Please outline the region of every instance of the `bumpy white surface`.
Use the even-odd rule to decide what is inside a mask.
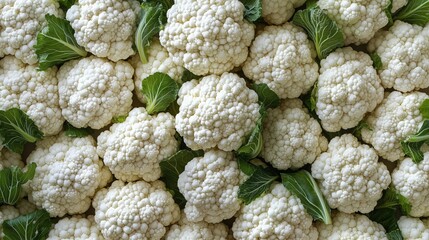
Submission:
[[[413,217],[402,216],[397,222],[402,235],[404,239],[405,240],[425,240],[429,239],[429,220],[427,219],[411,218]]]
[[[67,217],[60,220],[55,224],[49,233],[47,240],[62,240],[66,239],[81,240],[104,240],[100,230],[96,224],[93,216],[83,217],[78,215],[71,217]]]
[[[266,117],[264,121],[263,132],[263,139],[264,143],[261,155],[264,159],[278,169],[285,170],[289,168],[296,169],[314,161],[319,154],[327,149],[328,141],[322,134],[322,129],[317,121],[310,116],[300,99],[283,100],[280,106],[274,109],[269,109]]]
[[[148,114],[144,108],[135,108],[129,114],[126,120],[122,123],[113,124],[110,129],[103,132],[97,137],[97,151],[99,155],[103,160],[105,164],[111,171],[117,179],[124,181],[134,181],[140,179],[147,181],[152,181],[156,180],[160,177],[161,173],[159,162],[173,155],[177,150],[179,144],[175,137],[174,117],[167,113],[162,113],[152,116]]]
[[[72,27],[75,31],[74,35],[78,44],[85,48],[85,50],[90,52],[98,57],[106,57],[114,62],[125,59],[134,54],[132,46],[137,25],[138,16],[140,9],[139,1],[131,0],[80,0],[67,11],[66,18],[70,23]]]
[[[9,150],[5,147],[3,145],[1,137],[0,140],[0,170],[13,166],[16,166],[22,168],[24,167],[24,163],[25,162],[21,161],[21,155],[13,152]]]
[[[86,212],[91,204],[91,199],[94,195],[97,189],[105,186],[111,178],[111,174],[97,155],[95,144],[95,140],[90,136],[82,138],[71,138],[62,133],[60,135],[43,139],[36,144],[36,149],[28,156],[27,163],[37,163],[36,173],[33,180],[28,182],[29,200],[39,207],[47,210],[52,217],[61,217],[67,214],[78,214]]]
[[[377,202],[382,196],[382,191],[388,187],[391,182],[390,174],[387,168],[382,162],[378,162],[378,156],[375,150],[369,146],[359,142],[357,138],[350,134],[345,134],[340,137],[336,137],[330,141],[327,152],[322,153],[314,162],[311,167],[312,175],[318,182],[321,190],[331,208],[347,213],[359,212],[364,213],[368,213],[372,211],[377,204]]]
[[[281,0],[262,0],[262,17],[268,24],[273,25],[271,24],[279,25],[284,23],[291,18],[295,11],[295,7],[296,9],[305,3],[305,0],[293,0],[289,1]]]
[[[189,70],[196,75],[219,74],[230,71],[235,67],[239,66],[246,60],[248,53],[248,49],[254,37],[254,25],[246,21],[243,16],[244,10],[244,5],[238,0],[177,0],[167,13],[168,21],[165,27],[160,33],[160,42],[168,51],[170,56],[177,65],[182,66]]]
[[[12,56],[7,56],[0,60],[0,109],[5,110],[12,108],[18,108],[25,112],[35,123],[44,134],[48,136],[57,134],[62,128],[64,119],[61,115],[61,110],[59,105],[58,86],[58,81],[56,76],[57,68],[53,67],[45,71],[37,71],[37,66],[31,65],[27,65],[18,59]]]
[[[392,7],[391,12],[393,13],[397,11],[399,9],[406,5],[407,5],[408,1],[409,0],[392,0]]]
[[[166,189],[164,185],[161,181],[155,181],[151,183],[147,183],[143,181],[139,181],[126,184],[120,180],[113,182],[109,189],[103,189],[97,192],[92,205],[95,209],[95,220],[105,238],[111,240],[123,239],[138,240],[146,239],[151,240],[158,240],[162,238],[166,232],[166,226],[176,222],[180,217],[180,208],[175,204],[171,194]]]
[[[212,75],[204,77],[199,82],[195,80],[184,83],[179,92],[179,100],[180,110],[176,118],[175,126],[178,133],[183,137],[185,142],[188,147],[194,150],[201,149],[208,149],[216,147],[222,150],[227,151],[237,150],[242,144],[255,126],[257,120],[260,116],[259,112],[258,95],[252,90],[247,88],[245,80],[235,74],[229,73],[225,73],[220,76]]]
[[[371,52],[376,52],[380,57],[383,64],[382,68],[378,71],[382,84],[386,88],[391,88],[403,92],[408,92],[429,87],[429,24],[424,29],[420,26],[399,21],[395,21],[393,26],[387,31],[381,31],[368,43],[368,50]]]
[[[377,108],[366,117],[365,121],[371,129],[363,128],[362,131],[362,138],[366,143],[370,143],[375,149],[380,157],[390,161],[394,161],[402,159],[405,156],[401,148],[400,142],[410,135],[415,134],[419,129],[423,121],[419,108],[422,102],[429,97],[427,94],[419,92],[405,93],[395,92],[385,93],[385,98]]]
[[[265,83],[281,98],[296,98],[310,89],[318,77],[318,65],[315,61],[316,53],[315,48],[302,29],[290,23],[287,23],[281,26],[268,26],[258,33],[251,47],[249,56],[243,66],[243,71],[246,76],[257,83]]]
[[[109,124],[114,116],[126,116],[131,109],[132,101],[132,92],[134,88],[133,78],[134,70],[128,62],[120,61],[115,63],[104,59],[92,56],[90,57],[66,62],[59,70],[57,75],[59,83],[58,86],[60,99],[59,101],[63,116],[69,123],[78,128],[89,127],[95,129],[99,129]]]
[[[334,53],[329,54],[327,58],[322,60],[318,85],[317,95],[316,112],[321,121],[322,126],[326,131],[334,132],[345,129],[356,127],[363,118],[367,112],[371,112],[383,99],[384,90],[380,83],[380,80],[375,69],[372,67],[373,63],[370,57],[366,53],[354,51],[351,47],[337,49]]]

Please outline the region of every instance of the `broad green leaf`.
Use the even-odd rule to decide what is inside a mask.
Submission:
[[[422,115],[424,119],[429,119],[429,99],[425,99],[422,103],[419,108],[420,112]]]
[[[239,169],[245,174],[245,175],[250,176],[258,169],[258,167],[251,163],[245,160],[238,158],[237,161]]]
[[[395,20],[399,20],[413,24],[415,24],[419,25],[423,27],[428,23],[429,19],[429,0],[409,0],[408,4],[403,8],[399,10],[399,12],[395,14],[394,19]]]
[[[70,123],[66,122],[64,124],[64,131],[66,136],[73,138],[80,138],[88,136],[90,133],[90,128],[77,128],[71,125]]]
[[[258,94],[259,101],[264,104],[265,107],[268,108],[275,108],[279,106],[280,104],[280,99],[276,93],[269,88],[267,84],[261,83],[259,84],[253,84],[252,87],[254,91]]]
[[[247,140],[247,142],[242,146],[238,149],[236,153],[238,157],[244,160],[249,160],[257,157],[261,151],[263,146],[262,126],[263,116],[261,116],[258,120],[255,126]]]
[[[194,79],[198,79],[201,77],[199,76],[198,76],[189,71],[190,70],[185,69],[184,71],[181,79],[182,83],[193,80]]]
[[[70,60],[87,56],[87,52],[82,47],[78,45],[74,35],[74,31],[69,22],[65,19],[59,18],[53,15],[47,14],[45,18],[47,22],[47,26],[37,35],[37,42],[34,48],[39,60],[39,70],[43,71],[53,66],[58,65]]]
[[[306,210],[313,218],[315,220],[320,220],[327,224],[331,224],[332,220],[330,215],[331,211],[323,195],[316,182],[313,178],[310,173],[304,170],[302,170],[292,173],[282,173],[281,176],[283,185],[293,194],[298,197]]]
[[[371,220],[380,224],[385,228],[387,236],[389,240],[403,240],[402,235],[399,228],[397,224],[396,210],[394,209],[386,208],[388,209],[375,209],[367,215]]]
[[[49,214],[46,210],[37,210],[29,214],[20,216],[14,219],[3,221],[3,231],[5,235],[4,240],[39,240],[46,239],[51,229],[52,223]]]
[[[247,21],[253,22],[257,21],[262,15],[262,0],[240,0],[243,4],[245,8],[244,16]]]
[[[126,119],[128,117],[126,114],[125,116],[123,115],[121,116],[117,116],[112,118],[112,123],[123,123]]]
[[[147,102],[146,109],[149,114],[153,114],[164,111],[168,108],[170,104],[176,100],[178,93],[179,89],[179,85],[168,75],[163,73],[157,72],[142,80],[142,92],[146,98]]]
[[[394,230],[386,233],[386,235],[388,239],[389,240],[403,240],[402,234],[399,228],[398,228]]]
[[[22,185],[24,184],[33,178],[35,174],[36,164],[32,163],[27,166],[27,171],[23,172],[19,167],[14,166],[2,169],[0,172],[0,204],[4,204],[13,205],[19,200],[22,189]]]
[[[383,65],[380,57],[376,52],[372,53],[371,52],[370,56],[373,62],[373,65],[376,70],[378,70],[382,69]]]
[[[313,8],[317,7],[317,2],[319,1],[315,0],[307,0],[305,3],[307,4],[305,5],[307,9],[312,8]]]
[[[418,132],[415,134],[407,137],[405,140],[401,141],[401,146],[403,151],[405,155],[411,158],[416,164],[420,163],[423,159],[423,153],[421,150],[422,145],[425,143],[429,143],[429,120],[424,120],[423,124]]]
[[[265,168],[258,168],[250,177],[250,178],[243,183],[239,188],[238,197],[243,200],[246,205],[250,203],[268,190],[273,182],[279,177],[275,171]]]
[[[29,142],[33,143],[43,138],[43,134],[35,124],[22,110],[16,108],[12,108],[5,111],[0,111],[0,135],[4,141],[3,140],[3,145],[7,147],[11,151],[21,154],[23,151],[25,144]]]
[[[58,0],[59,3],[61,8],[62,9],[66,12],[69,8],[75,4],[76,0]]]
[[[175,116],[179,113],[180,107],[177,102],[178,101],[173,101],[169,106],[167,110],[171,115]]]

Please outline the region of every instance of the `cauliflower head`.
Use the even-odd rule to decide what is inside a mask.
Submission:
[[[59,70],[57,74],[59,83],[58,85],[60,101],[59,102],[64,118],[76,128],[90,127],[94,129],[99,129],[108,125],[114,116],[126,116],[131,109],[134,85],[132,78],[134,70],[128,62],[120,61],[115,63],[104,59],[92,56],[90,57],[66,62]]]
[[[142,240],[158,240],[162,238],[166,232],[166,226],[176,222],[180,217],[180,210],[178,205],[174,201],[171,194],[166,189],[164,185],[161,181],[156,181],[149,183],[143,181],[139,181],[126,184],[120,180],[113,182],[109,189],[103,189],[97,192],[92,205],[95,209],[95,221],[100,229],[105,239],[114,240],[119,239]]]
[[[246,76],[257,83],[265,83],[281,98],[296,98],[310,89],[318,78],[318,65],[315,60],[316,54],[315,48],[302,29],[290,23],[287,23],[281,26],[266,26],[256,37],[251,47],[249,56],[243,66],[243,71]]]
[[[405,240],[424,240],[429,239],[429,219],[423,219],[415,218],[404,216],[402,216],[397,222],[402,235]]]
[[[15,166],[22,168],[24,167],[24,163],[25,162],[21,161],[21,155],[13,152],[3,147],[3,143],[1,137],[0,138],[0,170],[10,167]]]
[[[158,179],[162,173],[159,164],[160,161],[169,157],[177,151],[179,143],[175,138],[174,117],[167,113],[160,113],[154,116],[149,115],[144,108],[135,108],[129,114],[124,122],[113,124],[110,129],[103,132],[97,137],[97,151],[100,157],[103,158],[104,163],[111,171],[117,179],[124,181],[134,181],[140,179],[147,181],[153,181]]]
[[[313,162],[319,154],[327,149],[328,141],[322,134],[322,129],[317,121],[310,116],[307,109],[303,105],[302,101],[298,99],[283,100],[278,108],[273,109],[269,109],[266,117],[264,121],[263,132],[263,146],[261,156],[274,167],[281,170],[285,170],[290,168],[295,169],[300,168],[306,164]]]
[[[185,142],[188,147],[194,150],[201,149],[208,149],[216,147],[222,150],[227,151],[237,150],[242,144],[255,126],[260,115],[259,111],[258,96],[253,90],[247,88],[245,80],[232,73],[225,73],[220,76],[212,75],[204,77],[199,82],[195,80],[184,83],[179,92],[179,98],[178,103],[180,106],[179,112],[176,116],[175,126],[178,133],[183,137]]]
[[[409,92],[415,90],[423,89],[429,87],[429,24],[424,28],[420,26],[398,21],[394,22],[393,26],[387,31],[381,31],[368,43],[368,51],[377,53],[380,57],[382,62],[382,68],[378,71],[382,85],[386,88],[391,88],[403,92]]]
[[[266,22],[271,25],[278,25],[282,24],[286,22],[294,15],[295,9],[299,7],[305,3],[305,0],[294,0],[290,1],[280,0],[262,0],[262,16],[265,21]]]
[[[110,60],[117,62],[117,61],[126,59],[135,53],[132,48],[134,37],[134,33],[136,29],[138,16],[140,9],[139,2],[134,0],[80,0],[67,11],[66,17],[75,31],[74,35],[78,44],[90,52],[98,57],[106,57]]]
[[[402,93],[393,90],[393,92],[385,94],[385,97],[381,104],[372,112],[366,117],[365,121],[371,129],[363,128],[362,131],[362,139],[367,143],[371,144],[380,156],[387,160],[392,161],[400,160],[405,156],[402,150],[400,142],[410,135],[415,134],[419,129],[423,121],[419,108],[422,102],[429,97],[427,94],[419,92]]]
[[[241,65],[246,60],[248,53],[248,49],[254,37],[254,33],[255,29],[254,25],[244,20],[244,5],[238,0],[176,0],[174,5],[168,10],[167,15],[168,20],[166,26],[160,32],[160,42],[166,48],[174,62],[178,65],[184,67],[196,75],[221,74]]]
[[[372,211],[377,204],[377,202],[382,196],[382,191],[388,187],[391,182],[390,174],[386,166],[382,163],[378,161],[378,156],[375,150],[369,146],[361,143],[351,134],[345,134],[340,137],[336,137],[330,141],[327,152],[322,153],[313,163],[311,169],[312,175],[318,182],[321,190],[331,208],[347,213],[359,212],[364,213],[368,213]]]
[[[96,224],[93,216],[83,217],[84,216],[75,215],[75,216],[63,218],[56,223],[53,228],[49,233],[47,240],[61,240],[65,239],[82,240],[105,240],[99,228]]]
[[[344,129],[355,128],[364,117],[366,113],[374,110],[377,105],[383,100],[384,94],[384,90],[380,83],[380,80],[375,69],[373,68],[371,59],[366,53],[354,51],[351,47],[337,49],[334,53],[329,54],[327,58],[322,60],[318,85],[317,95],[316,112],[321,121],[322,128],[330,132],[335,132]]]

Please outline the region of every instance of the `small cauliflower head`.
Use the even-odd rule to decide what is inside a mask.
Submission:
[[[58,86],[60,99],[59,103],[62,109],[62,113],[65,119],[75,127],[79,128],[90,127],[94,129],[99,129],[110,124],[113,117],[122,116],[127,115],[131,108],[134,85],[132,78],[134,71],[133,67],[128,63],[124,61],[120,61],[115,63],[108,60],[93,56],[67,62],[59,69],[57,76],[59,82]]]
[[[292,240],[296,239],[305,240],[312,240],[317,239],[318,235],[316,228],[312,226],[313,219],[306,211],[299,198],[291,193],[280,183],[274,183],[266,194],[258,198],[247,205],[244,205],[238,213],[232,227],[233,235],[235,239],[240,240],[273,239],[277,239]]]
[[[419,129],[423,121],[419,108],[422,102],[429,97],[427,94],[419,92],[402,93],[393,90],[393,92],[385,94],[385,97],[381,104],[372,112],[366,117],[365,122],[369,125],[370,129],[366,128],[362,129],[362,140],[372,145],[380,157],[393,162],[394,161],[402,159],[405,155],[402,150],[400,142],[410,135],[415,134]]]
[[[176,0],[174,5],[168,10],[167,15],[168,20],[166,26],[160,32],[160,42],[168,51],[172,59],[177,65],[182,66],[197,75],[220,74],[230,71],[235,67],[239,67],[246,59],[248,54],[248,49],[254,37],[255,26],[244,19],[244,5],[238,0]]]
[[[238,191],[240,182],[240,171],[234,157],[233,152],[226,152],[219,150],[211,150],[204,153],[204,156],[195,158],[188,162],[183,172],[179,175],[178,184],[179,189],[187,201],[184,211],[188,220],[194,222],[205,221],[209,223],[218,223],[223,220],[231,218],[240,208],[241,202],[238,198]]]
[[[383,100],[384,90],[380,83],[380,80],[375,69],[372,65],[373,63],[370,57],[366,53],[354,51],[351,47],[337,49],[334,53],[329,54],[327,58],[322,60],[318,85],[317,95],[316,112],[321,121],[321,125],[326,131],[335,132],[344,129],[349,129],[357,126],[364,117],[366,113],[374,110],[377,105]]]
[[[37,41],[37,34],[46,25],[45,14],[51,14],[62,18],[63,14],[58,1],[48,0],[3,0],[0,4],[0,46],[5,55],[13,55],[25,63],[29,64],[33,64],[37,63],[37,57],[33,48]]]
[[[27,159],[28,163],[36,163],[37,167],[33,180],[28,182],[27,189],[29,193],[29,200],[39,207],[47,210],[52,217],[61,217],[67,214],[81,214],[88,210],[91,204],[91,199],[94,195],[97,189],[105,186],[111,178],[111,174],[99,158],[96,151],[95,140],[90,136],[79,138],[71,138],[62,133],[60,135],[43,139],[36,144],[36,149],[31,153]]]
[[[99,228],[96,224],[93,216],[91,215],[87,217],[76,215],[77,216],[67,217],[60,220],[56,223],[49,233],[47,240],[61,240],[65,239],[82,240],[105,240]]]
[[[134,0],[80,0],[67,11],[66,18],[70,23],[75,32],[74,35],[78,44],[90,52],[98,57],[106,57],[115,62],[126,59],[135,53],[132,48],[135,30],[136,30],[138,15],[140,10],[140,6],[138,2]]]
[[[0,135],[0,170],[2,170],[9,167],[16,166],[20,168],[22,168],[24,167],[24,163],[25,162],[21,161],[21,155],[13,152],[4,147],[3,148],[3,143]]]
[[[45,71],[38,71],[36,65],[27,65],[18,59],[12,56],[7,56],[0,60],[0,110],[6,110],[10,108],[18,108],[25,112],[34,122],[43,133],[47,136],[54,135],[60,132],[62,128],[64,120],[61,114],[61,110],[59,104],[57,72],[57,67],[50,68]]]
[[[321,0],[316,3],[338,26],[342,31],[344,35],[346,45],[353,44],[359,45],[367,43],[374,35],[381,28],[388,24],[388,19],[385,10],[389,4],[389,0],[340,0],[336,1],[330,0]]]
[[[369,146],[361,143],[351,134],[345,134],[340,137],[336,137],[330,141],[327,152],[322,153],[314,162],[311,167],[312,175],[317,181],[323,194],[331,208],[347,213],[352,213],[356,212],[367,213],[371,212],[377,204],[377,202],[382,196],[382,191],[388,187],[391,182],[390,174],[386,166],[382,163],[378,161],[378,156],[375,150]]]
[[[126,184],[119,180],[114,182],[108,189],[103,189],[97,192],[92,205],[95,209],[95,220],[105,239],[114,240],[120,239],[141,240],[158,240],[162,238],[166,232],[166,226],[176,222],[180,217],[180,210],[178,205],[174,201],[171,194],[166,189],[164,183],[157,181],[150,183],[139,181]]]
[[[177,131],[184,139],[184,141],[188,147],[194,150],[201,149],[208,149],[216,147],[222,150],[227,151],[237,150],[243,143],[256,125],[257,120],[260,117],[258,99],[257,93],[248,88],[244,79],[233,73],[225,73],[220,76],[212,75],[202,78],[200,82],[195,80],[184,83],[179,92],[179,97],[178,104],[180,105],[179,112],[176,116],[175,126]]]
[[[397,221],[399,228],[404,239],[405,240],[425,240],[429,239],[429,219],[422,219],[404,216],[400,216],[402,217]]]
[[[257,83],[265,83],[281,98],[296,98],[310,89],[318,78],[318,65],[315,60],[316,54],[315,48],[302,29],[290,23],[287,23],[281,26],[267,26],[261,31],[255,39],[251,47],[249,56],[243,66],[243,71],[246,76]]]
[[[322,134],[322,129],[317,121],[310,116],[307,109],[303,105],[302,101],[298,99],[283,100],[278,108],[273,109],[269,109],[266,117],[264,121],[263,132],[263,146],[261,156],[274,167],[281,170],[285,170],[290,168],[295,169],[300,168],[306,164],[313,162],[319,154],[327,149],[328,141]]]
[[[278,25],[282,24],[286,22],[294,15],[295,9],[299,7],[305,3],[305,0],[293,0],[289,1],[281,0],[262,0],[262,16],[265,21],[266,22],[271,25]]]
[[[339,212],[333,212],[331,216],[332,218],[332,224],[327,225],[321,222],[315,223],[319,233],[319,239],[340,240],[350,239],[357,240],[388,240],[385,230],[381,225],[377,223],[370,220],[367,216],[358,214],[350,214]]]
[[[152,181],[156,180],[160,177],[161,173],[159,162],[171,156],[177,151],[179,143],[175,138],[174,117],[168,113],[162,113],[152,116],[148,114],[144,108],[135,108],[129,114],[124,122],[113,124],[110,129],[103,132],[98,136],[97,143],[98,143],[97,150],[98,154],[117,179],[124,181],[134,181],[140,179],[147,181]]]
[[[387,31],[381,31],[368,43],[368,50],[379,55],[382,62],[382,68],[378,71],[382,85],[386,88],[391,88],[403,92],[409,92],[415,90],[423,89],[429,87],[429,24],[424,28],[420,26],[398,21],[394,22],[393,26]]]

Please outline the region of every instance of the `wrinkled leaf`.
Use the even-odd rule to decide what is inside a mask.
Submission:
[[[46,210],[37,210],[29,214],[20,216],[17,218],[3,222],[3,229],[5,236],[4,240],[39,240],[46,239],[51,229],[52,223],[49,214]]]
[[[429,19],[429,0],[409,0],[407,5],[398,11],[398,13],[394,15],[394,20],[399,20],[413,24],[415,24],[419,25],[423,27],[428,23]]]
[[[239,188],[238,197],[243,200],[244,203],[247,204],[251,203],[252,201],[256,199],[268,190],[273,182],[279,177],[275,171],[265,168],[258,168],[250,177],[250,178],[243,183]]]
[[[262,0],[240,0],[243,4],[245,6],[245,10],[244,15],[245,19],[251,22],[254,22],[258,20],[262,15]]]
[[[280,99],[276,93],[269,88],[267,84],[261,83],[259,84],[253,84],[252,87],[254,91],[258,94],[259,101],[267,108],[275,108],[279,106],[280,104]]]
[[[416,134],[408,136],[405,140],[401,141],[401,146],[403,151],[405,155],[411,158],[416,164],[420,163],[423,159],[423,153],[421,150],[422,145],[429,142],[429,120],[424,120],[423,124],[420,129]]]
[[[21,193],[22,189],[22,185],[24,184],[33,178],[35,174],[36,164],[32,163],[27,166],[27,171],[23,172],[19,167],[14,166],[2,169],[0,172],[0,204],[4,204],[13,205],[19,200]]]
[[[163,73],[157,72],[142,80],[142,92],[147,100],[146,109],[149,114],[153,114],[164,111],[169,107],[169,105],[175,101],[177,97],[179,89],[179,85],[168,75]]]

